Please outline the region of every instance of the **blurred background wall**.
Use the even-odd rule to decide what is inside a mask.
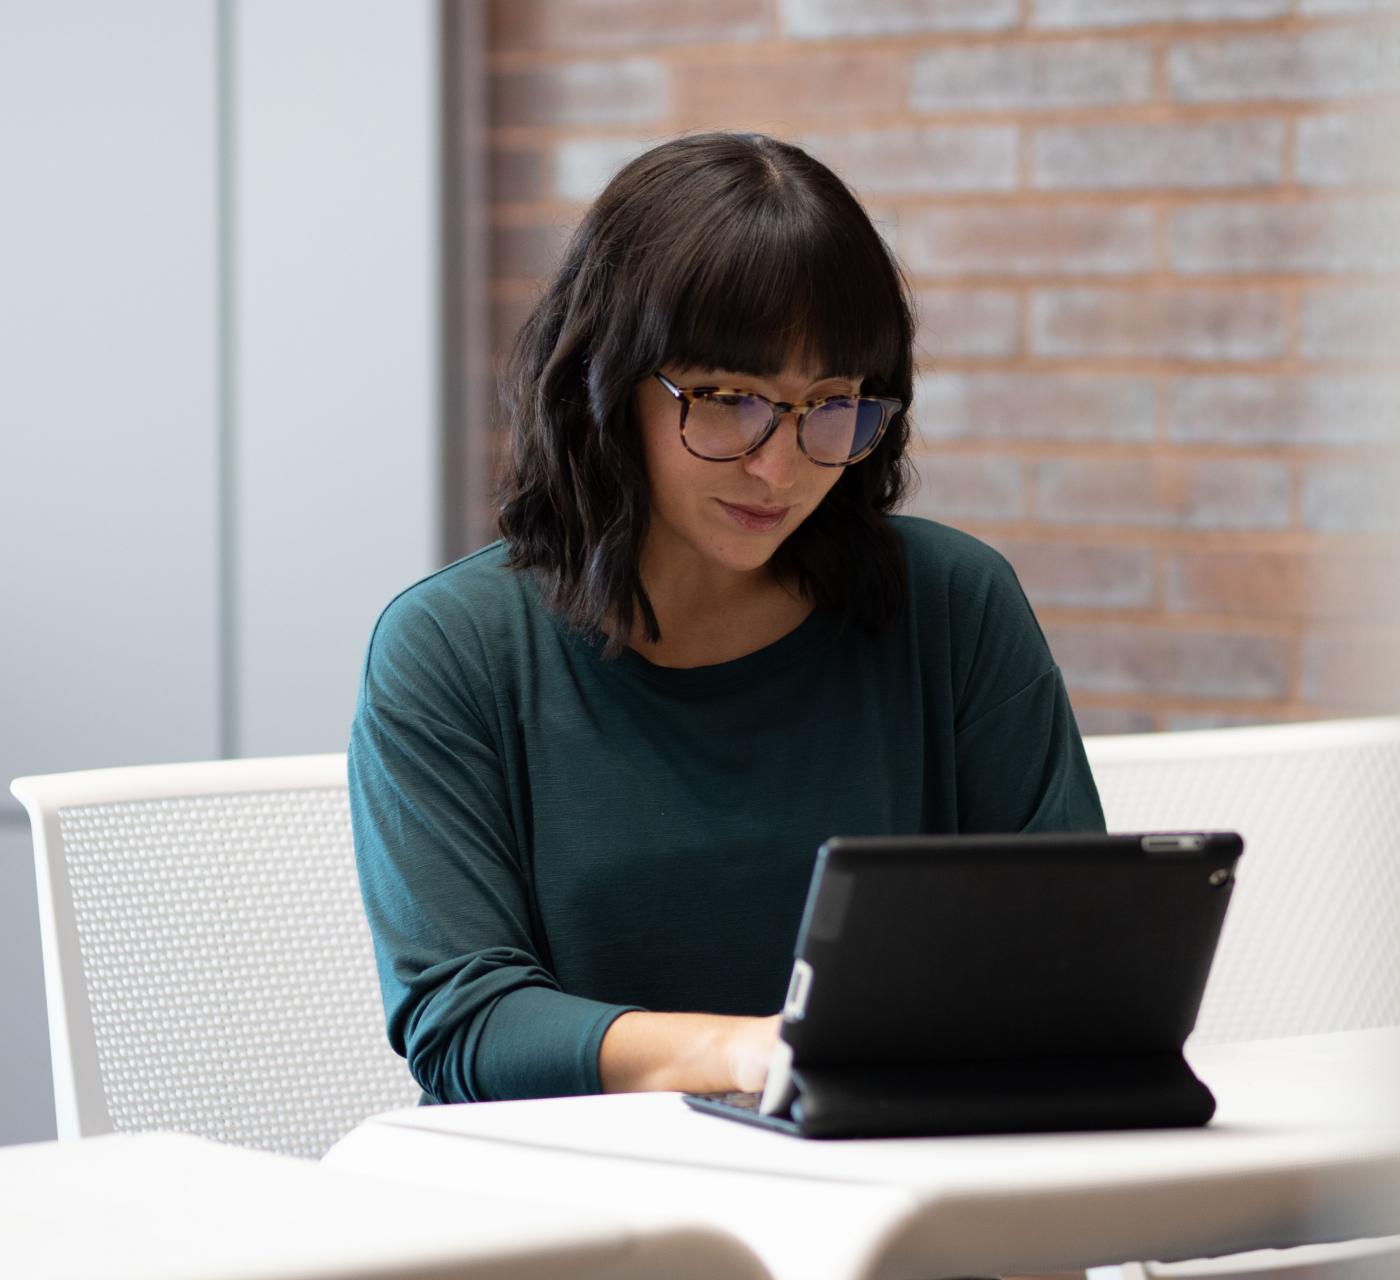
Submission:
[[[922,309],[918,512],[972,530],[1009,554],[1047,627],[1085,731],[1135,731],[1395,710],[1400,700],[1396,452],[1400,327],[1400,6],[1390,0],[473,0],[0,0],[0,783],[18,774],[122,764],[343,749],[363,646],[378,608],[402,585],[491,538],[492,369],[582,210],[619,164],[653,139],[710,126],[767,130],[807,145],[851,181],[906,264]],[[24,815],[0,788],[0,1143],[51,1136],[53,1123],[32,866]]]
[[[0,0],[0,696],[0,1143],[53,1136],[53,1113],[29,826],[7,786],[15,775],[115,765],[344,750],[368,630],[388,596],[440,563],[438,8],[428,0],[122,0]]]
[[[1041,616],[1086,732],[1144,731],[1323,717],[1395,708],[1400,682],[1389,656],[1397,635],[1395,432],[1400,414],[1395,279],[1400,269],[1400,6],[1380,0],[662,0],[497,0],[490,21],[491,289],[496,351],[509,340],[578,214],[621,162],[660,136],[716,127],[764,130],[803,144],[838,170],[861,195],[904,262],[919,298],[923,371],[915,405],[923,484],[910,510],[976,532],[1009,555]]]

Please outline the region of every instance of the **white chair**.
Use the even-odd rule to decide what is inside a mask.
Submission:
[[[370,937],[359,897],[349,818],[343,754],[98,770],[16,779],[11,789],[28,810],[33,831],[58,1133],[60,1137],[167,1128],[237,1145],[315,1158],[370,1114],[413,1104],[419,1095],[403,1061],[388,1047]]]
[[[1206,731],[1087,738],[1085,743],[1110,830],[1235,829],[1246,837],[1235,891],[1191,1043],[1232,1042],[1374,1027],[1400,1026],[1400,716]],[[1400,1275],[1400,1237],[1190,1262],[1133,1264],[1091,1271],[1092,1280],[1167,1280],[1396,1280]]]

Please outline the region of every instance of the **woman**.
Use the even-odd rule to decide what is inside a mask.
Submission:
[[[831,834],[1103,829],[1102,814],[1058,671],[1009,565],[986,545],[934,522],[889,516],[906,490],[912,369],[910,308],[900,273],[858,202],[832,173],[799,149],[759,135],[708,134],[665,143],[625,166],[581,222],[555,278],[518,337],[505,381],[511,440],[500,509],[503,539],[412,586],[387,607],[370,642],[350,748],[352,815],[364,897],[374,936],[391,1039],[432,1101],[459,1101],[645,1089],[724,1090],[762,1087],[815,850]]]

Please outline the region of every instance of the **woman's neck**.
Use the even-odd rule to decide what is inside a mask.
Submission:
[[[800,592],[776,579],[767,565],[748,573],[712,572],[714,566],[665,567],[642,560],[641,577],[660,627],[661,639],[655,643],[645,639],[640,618],[634,620],[629,646],[658,666],[695,667],[729,661],[763,648],[788,634],[810,614],[813,605]]]

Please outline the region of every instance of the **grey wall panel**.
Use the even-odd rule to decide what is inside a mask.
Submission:
[[[303,0],[294,7],[271,0],[247,0],[236,7],[234,32],[236,457],[234,531],[236,694],[234,749],[240,756],[338,750],[345,745],[362,654],[374,617],[393,592],[433,567],[437,549],[437,97],[438,67],[436,6],[427,0]]]
[[[54,1125],[28,825],[4,785],[15,775],[107,765],[342,748],[364,643],[376,612],[392,592],[434,565],[437,539],[437,29],[435,4],[171,0],[0,0],[0,477],[0,592],[6,625],[0,626],[0,1143],[50,1137]]]
[[[0,819],[0,1029],[0,1144],[47,1140],[56,1135],[53,1105],[32,850],[27,821]]]
[[[0,513],[0,591],[7,623],[0,629],[0,783],[22,773],[215,755],[218,743],[216,495],[216,124],[214,4],[179,0],[47,0],[45,4],[0,3],[0,327],[0,453],[5,481]],[[17,816],[19,807],[0,785],[0,809]],[[0,895],[0,935],[13,907]]]
[[[0,628],[0,1143],[41,1139],[55,1132],[28,824],[6,785],[17,774],[218,754],[218,636],[216,564],[216,121],[214,4],[183,0],[48,0],[44,3],[0,2],[0,475],[0,590],[6,624]]]

